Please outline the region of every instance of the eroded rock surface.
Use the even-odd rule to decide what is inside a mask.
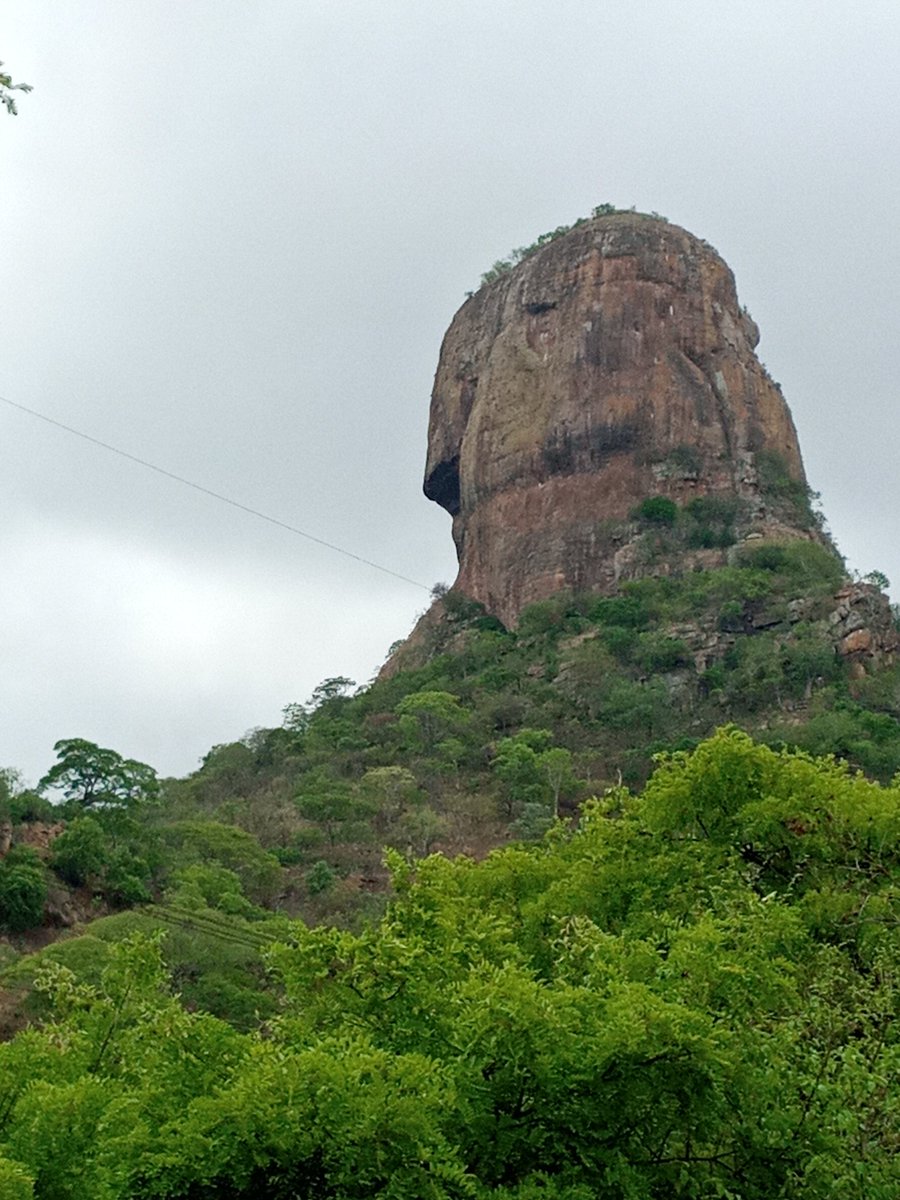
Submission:
[[[455,586],[511,626],[524,606],[563,589],[613,591],[625,579],[725,561],[727,537],[697,538],[697,544],[661,545],[632,514],[648,497],[668,497],[682,509],[698,496],[719,497],[732,507],[734,538],[821,536],[804,497],[806,482],[796,434],[784,397],[755,355],[759,331],[738,302],[732,273],[712,247],[677,226],[637,214],[618,214],[590,220],[550,243],[470,298],[457,313],[443,343],[432,396],[425,492],[451,514],[460,568]]]

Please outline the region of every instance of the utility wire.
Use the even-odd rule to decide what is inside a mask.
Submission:
[[[0,402],[119,456],[178,483],[351,559],[411,585],[430,592],[429,586],[395,571],[261,511],[197,483],[22,404],[0,395]]]

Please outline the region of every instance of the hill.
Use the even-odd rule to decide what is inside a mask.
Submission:
[[[434,391],[425,492],[451,512],[461,569],[367,687],[334,677],[285,710],[283,724],[213,748],[188,778],[159,780],[153,768],[78,738],[64,739],[36,792],[0,778],[0,1061],[0,1197],[39,1197],[490,1197],[499,1200],[682,1197],[894,1197],[900,1116],[894,1014],[900,811],[900,673],[897,620],[879,575],[850,579],[809,490],[787,404],[753,353],[758,335],[722,259],[705,243],[659,218],[599,208],[592,219],[551,233],[496,267],[456,316],[443,346]]]

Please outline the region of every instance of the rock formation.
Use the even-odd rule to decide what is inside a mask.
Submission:
[[[617,213],[586,221],[539,249],[465,302],[445,335],[432,396],[424,493],[451,513],[460,567],[455,587],[511,626],[524,606],[562,589],[612,591],[625,579],[724,561],[728,543],[752,537],[821,537],[811,511],[796,433],[784,398],[754,353],[759,331],[738,302],[732,272],[712,247],[675,225],[639,214]],[[699,497],[721,501],[698,508],[693,538],[668,550],[647,534],[653,523],[634,518],[643,501],[665,496],[682,510]]]

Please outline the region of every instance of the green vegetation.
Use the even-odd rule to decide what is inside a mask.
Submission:
[[[0,927],[12,932],[19,932],[40,924],[47,895],[46,875],[42,864],[33,850],[26,846],[14,846],[0,862]]]
[[[819,497],[803,481],[792,476],[783,457],[775,451],[760,451],[755,455],[760,489],[769,502],[789,520],[815,527],[823,525],[823,517],[816,507]]]
[[[96,806],[108,807],[124,807],[153,799],[159,790],[156,772],[146,764],[123,758],[115,751],[100,747],[84,739],[74,738],[58,741],[54,747],[58,761],[39,781],[38,791],[60,791],[67,801],[84,809]]]
[[[586,805],[577,830],[556,823],[540,843],[510,845],[480,862],[435,856],[414,863],[392,853],[393,898],[384,917],[359,933],[286,923],[265,956],[278,1006],[259,1033],[183,1007],[163,956],[161,934],[134,930],[106,947],[82,978],[45,955],[36,983],[48,1020],[0,1046],[0,1179],[8,1196],[70,1198],[311,1196],[408,1200],[566,1200],[712,1197],[891,1200],[900,1187],[900,1042],[896,1031],[900,790],[870,782],[836,762],[767,748],[728,728],[692,752],[663,756],[641,797],[616,788]],[[518,743],[541,753],[544,735],[526,735]]]
[[[358,690],[349,678],[327,678],[306,702],[286,706],[284,724],[214,748],[189,778],[159,781],[151,768],[77,738],[63,741],[40,787],[66,798],[54,807],[8,771],[0,773],[0,813],[14,845],[0,861],[0,1196],[83,1197],[466,1197],[498,1200],[823,1197],[896,1195],[900,1049],[893,1029],[900,873],[900,666],[859,677],[836,652],[832,618],[844,567],[823,544],[803,541],[744,543],[730,565],[634,580],[613,596],[557,594],[526,609],[515,632],[450,590],[419,665]],[[699,497],[684,507],[650,496],[634,512],[648,537],[704,546],[740,525],[740,508],[725,497]]]
[[[25,93],[32,91],[32,85],[24,83],[13,83],[10,75],[0,70],[0,106],[4,107],[10,115],[16,116],[18,112],[16,98],[10,92],[17,91]],[[0,69],[5,65],[0,61]]]
[[[586,223],[589,218],[581,217],[569,225],[562,225],[541,235],[529,245],[513,249],[506,258],[495,261],[491,268],[481,276],[481,285],[490,284],[511,270],[518,264],[551,242]],[[599,217],[610,216],[622,213],[636,213],[635,208],[621,209],[609,203],[603,203],[593,208],[591,217],[595,219]],[[639,214],[662,222],[666,219],[660,213]]]
[[[634,516],[638,519],[653,524],[667,526],[674,526],[678,516],[678,506],[669,498],[662,496],[654,496],[644,499],[635,511]]]

